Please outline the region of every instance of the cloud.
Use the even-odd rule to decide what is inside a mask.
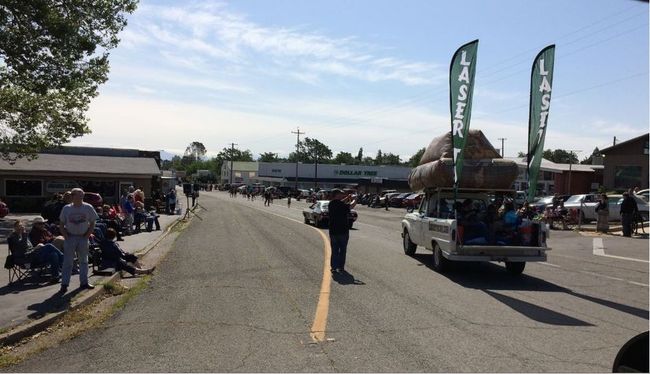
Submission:
[[[122,34],[123,43],[130,49],[139,45],[155,47],[162,51],[175,50],[177,58],[182,50],[186,62],[211,59],[216,66],[220,62],[229,62],[247,66],[254,66],[262,60],[272,64],[291,65],[294,71],[286,71],[287,77],[311,84],[320,81],[322,75],[331,75],[371,82],[396,81],[409,86],[441,84],[446,76],[446,68],[429,62],[409,61],[378,53],[375,47],[358,41],[356,37],[333,38],[321,33],[310,31],[304,27],[267,27],[248,20],[246,16],[231,12],[225,4],[213,3],[208,5],[196,4],[180,6],[142,5]]]

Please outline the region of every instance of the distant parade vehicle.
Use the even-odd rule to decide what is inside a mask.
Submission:
[[[304,223],[307,224],[313,223],[316,227],[326,227],[329,223],[329,214],[328,209],[329,201],[324,200],[317,201],[307,208],[303,210]],[[352,209],[348,216],[348,224],[349,228],[352,228],[354,223],[357,219],[358,215],[356,211]]]

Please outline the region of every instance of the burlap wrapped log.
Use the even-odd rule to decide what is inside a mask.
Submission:
[[[464,188],[499,189],[510,189],[518,174],[518,167],[514,161],[499,158],[497,159],[469,160],[465,160],[459,187]],[[447,187],[453,187],[453,178],[454,176],[452,158],[442,158],[442,159],[421,165],[413,169],[409,177],[409,184],[412,190],[416,191],[428,188]]]
[[[475,160],[501,158],[501,156],[491,144],[480,130],[474,130],[470,129],[466,146],[464,152],[464,156],[465,160]],[[423,165],[443,158],[452,158],[453,151],[452,150],[451,133],[449,132],[441,136],[434,138],[426,149],[420,161],[419,165]]]

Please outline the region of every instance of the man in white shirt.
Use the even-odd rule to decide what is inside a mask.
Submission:
[[[96,220],[99,218],[93,206],[87,203],[83,202],[84,192],[81,188],[75,188],[71,191],[72,195],[72,203],[64,206],[59,217],[60,221],[60,231],[65,238],[64,245],[64,259],[62,269],[61,293],[67,292],[71,276],[74,257],[76,252],[79,262],[79,267],[80,287],[83,289],[94,289],[93,285],[89,284],[88,279],[88,263],[89,237],[94,231]]]

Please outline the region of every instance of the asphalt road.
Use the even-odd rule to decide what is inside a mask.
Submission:
[[[163,261],[149,288],[102,327],[32,358],[7,370],[36,372],[71,371],[173,371],[309,372],[332,371],[376,372],[435,371],[577,372],[608,371],[619,348],[631,337],[648,329],[648,240],[639,239],[583,236],[570,232],[553,231],[548,264],[528,263],[523,277],[510,277],[500,264],[461,264],[444,276],[430,269],[431,254],[421,249],[412,258],[402,253],[399,222],[404,211],[358,208],[360,218],[352,232],[346,265],[349,275],[332,279],[330,293],[322,293],[324,244],[320,234],[302,222],[301,211],[305,202],[294,202],[290,210],[283,199],[268,207],[220,192],[202,193],[200,203],[207,208],[176,241],[175,247]],[[317,311],[319,296],[329,301],[324,342],[313,344],[310,332],[315,318],[323,318],[323,310]]]

